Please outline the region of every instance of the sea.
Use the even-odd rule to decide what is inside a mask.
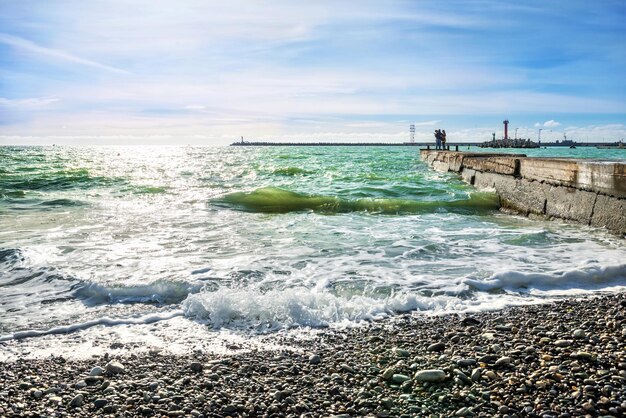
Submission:
[[[51,356],[84,357],[113,352],[163,351],[172,353],[274,345],[287,334],[303,338],[326,329],[359,326],[404,314],[423,315],[476,312],[592,294],[626,291],[626,241],[602,229],[500,213],[495,193],[476,190],[453,173],[436,172],[420,160],[418,147],[247,147],[144,146],[138,147],[0,146],[0,361]],[[527,155],[626,160],[626,150],[576,147],[523,150]]]

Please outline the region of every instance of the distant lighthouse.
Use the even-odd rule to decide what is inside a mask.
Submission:
[[[504,139],[507,140],[508,138],[508,126],[509,122],[508,120],[504,120],[503,122],[504,126]]]

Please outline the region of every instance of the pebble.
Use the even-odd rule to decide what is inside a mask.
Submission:
[[[446,347],[445,343],[441,342],[437,342],[432,344],[427,347],[427,351],[438,352],[444,351]]]
[[[462,367],[467,367],[475,365],[478,362],[474,359],[470,359],[463,359],[457,360],[457,366]]]
[[[475,326],[480,324],[481,323],[478,319],[471,317],[466,317],[460,322],[465,326]]]
[[[393,350],[396,356],[403,358],[409,357],[410,355],[410,353],[406,350],[401,348],[395,347]]]
[[[382,378],[385,380],[390,380],[395,373],[395,371],[392,367],[385,369],[382,374]]]
[[[340,365],[341,370],[346,372],[349,373],[354,374],[355,372],[354,368],[347,364],[344,363]]]
[[[554,343],[555,346],[564,348],[569,346],[573,343],[572,342],[571,340],[556,340]]]
[[[95,409],[99,409],[104,407],[106,404],[107,406],[108,400],[106,399],[98,399],[93,402]]]
[[[107,363],[105,367],[107,373],[114,375],[121,374],[125,372],[125,369],[123,365],[119,362],[115,361],[110,361],[112,362]]]
[[[470,377],[473,382],[478,382],[481,380],[483,369],[481,368],[474,368],[472,371],[471,375]]]
[[[101,376],[105,371],[104,369],[98,366],[94,367],[93,367],[89,373],[89,376]]]
[[[321,363],[321,358],[320,356],[316,354],[311,354],[313,355],[310,355],[308,360],[310,364],[316,365]]]
[[[592,360],[594,355],[588,352],[580,351],[578,351],[573,353],[569,356],[577,359],[586,360]]]
[[[459,417],[463,417],[468,416],[472,413],[468,407],[462,407],[462,408],[456,411],[454,415]]]
[[[406,375],[400,374],[393,374],[392,378],[390,379],[395,383],[402,383],[406,381],[410,380],[410,377]]]
[[[415,380],[422,382],[443,382],[447,377],[443,370],[433,369],[425,370],[418,371],[415,375]]]
[[[472,383],[472,379],[471,379],[464,373],[460,370],[458,369],[454,369],[453,372],[463,383],[467,385],[471,385]]]
[[[80,407],[83,405],[84,401],[84,395],[79,393],[70,401],[70,407]]]
[[[189,366],[190,369],[194,372],[198,373],[203,371],[203,367],[202,363],[198,362],[192,362]]]
[[[584,339],[586,336],[586,332],[582,329],[576,329],[572,334],[574,338],[579,339]]]
[[[512,364],[513,360],[511,357],[506,356],[500,358],[495,362],[495,366],[497,367],[501,367],[508,366]]]

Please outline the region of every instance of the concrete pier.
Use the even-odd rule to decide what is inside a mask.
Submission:
[[[626,164],[618,161],[607,161],[561,158],[529,158],[522,154],[471,153],[465,152],[421,150],[421,159],[440,171],[450,171],[459,173],[465,181],[480,189],[493,189],[500,196],[501,209],[529,216],[534,216],[551,219],[559,219],[599,227],[604,227],[622,236],[626,235]]]

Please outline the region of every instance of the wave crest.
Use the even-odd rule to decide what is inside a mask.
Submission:
[[[468,199],[451,201],[423,201],[387,198],[372,198],[350,199],[333,196],[307,195],[283,189],[272,187],[265,187],[249,192],[238,192],[229,194],[215,201],[240,210],[264,213],[284,213],[310,210],[323,213],[340,213],[360,211],[389,214],[406,213],[416,214],[421,213],[431,213],[440,211],[476,213],[474,212],[497,210],[499,203],[497,195],[490,193],[472,193]]]
[[[181,281],[158,280],[149,284],[122,286],[109,286],[96,283],[87,282],[75,290],[73,296],[84,301],[87,304],[94,305],[120,303],[143,303],[174,304],[179,303],[193,293],[199,292],[204,284],[193,284]]]

